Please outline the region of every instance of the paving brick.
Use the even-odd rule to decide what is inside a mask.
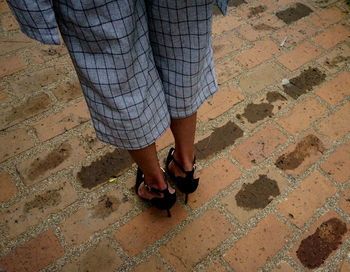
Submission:
[[[268,158],[271,154],[275,152],[279,146],[288,141],[287,137],[282,134],[274,125],[270,124],[264,128],[259,131],[236,147],[235,147],[231,153],[234,159],[238,161],[241,165],[247,169],[259,164]]]
[[[350,112],[350,102],[348,102],[345,104],[339,109],[326,118],[324,119],[318,124],[317,129],[329,137],[334,141],[337,141],[343,138],[346,134],[350,132],[350,124],[349,120]]]
[[[312,123],[320,118],[327,110],[327,108],[321,104],[315,99],[310,97],[306,97],[305,99],[301,101],[297,104],[290,110],[281,116],[277,121],[278,124],[292,135],[294,136],[304,130],[310,127]]]
[[[11,75],[20,71],[26,69],[27,66],[23,57],[21,56],[12,56],[5,59],[0,60],[0,78],[4,77],[5,76]]]
[[[216,76],[218,83],[221,84],[225,83],[225,82],[233,79],[241,73],[243,72],[243,70],[240,65],[235,62],[231,59],[228,59],[221,63],[217,64],[216,64],[215,68]]]
[[[346,44],[341,44],[335,48],[324,56],[320,58],[319,58],[317,62],[321,65],[327,70],[331,73],[335,73],[342,69],[350,60],[350,47]]]
[[[59,61],[52,66],[33,72],[27,75],[23,75],[20,79],[10,83],[15,95],[21,97],[26,94],[26,95],[31,93],[36,92],[41,89],[48,86],[53,83],[55,83],[65,78],[69,72]]]
[[[64,250],[60,244],[57,238],[51,230],[50,230],[43,233],[22,245],[16,248],[11,254],[6,256],[0,260],[0,267],[8,272],[19,272],[30,271],[35,272],[40,270],[44,268],[53,262],[57,259],[63,256]]]
[[[154,255],[149,258],[149,259],[142,263],[138,265],[132,270],[130,271],[135,272],[142,272],[146,271],[162,272],[167,272],[168,270],[157,256]]]
[[[37,192],[27,197],[21,201],[5,209],[0,214],[6,226],[7,233],[9,238],[13,238],[18,235],[26,231],[30,227],[34,226],[46,219],[51,214],[57,213],[67,207],[77,199],[77,195],[74,189],[67,180],[64,179],[56,184],[50,185],[45,191]]]
[[[65,45],[45,45],[41,44],[39,48],[39,46],[30,51],[30,57],[34,64],[41,64],[52,59],[64,56],[68,54],[68,51]]]
[[[242,76],[239,82],[239,86],[246,92],[250,94],[253,94],[278,81],[285,77],[287,73],[274,62],[266,63],[261,65],[255,69],[247,73],[246,75]]]
[[[339,266],[338,270],[340,271],[338,272],[345,272],[350,271],[350,263],[344,260]]]
[[[28,119],[45,111],[48,110],[51,105],[51,100],[46,93],[42,93],[31,97],[27,99],[21,103],[12,107],[8,110],[3,112],[3,113],[0,117],[0,129],[5,129],[14,125],[24,120]]]
[[[17,51],[17,50],[28,47],[32,45],[33,45],[34,41],[24,35],[25,34],[19,33],[15,33],[12,35],[0,38],[0,56],[3,56],[11,52]]]
[[[278,168],[295,177],[297,177],[301,175],[317,161],[321,158],[324,152],[330,148],[330,144],[326,138],[320,135],[313,130],[309,130],[299,137],[280,154],[276,157],[275,164]]]
[[[275,215],[270,214],[259,222],[255,228],[250,231],[247,235],[234,244],[234,246],[225,253],[224,258],[235,271],[245,272],[256,271],[260,268],[280,250],[292,236],[292,231],[285,226]]]
[[[350,82],[350,73],[346,71],[344,71],[336,77],[327,83],[317,90],[314,92],[332,106],[334,106],[341,102],[344,99],[350,95],[350,88],[349,90]]]
[[[341,192],[338,205],[346,214],[350,215],[350,187],[346,187],[342,193]]]
[[[270,40],[266,40],[258,43],[255,46],[236,55],[235,59],[241,63],[244,66],[249,69],[271,58],[276,54],[282,50],[275,43]]]
[[[309,62],[322,53],[322,51],[308,42],[303,42],[303,43],[299,45],[292,50],[278,57],[278,61],[281,63],[290,70],[293,71],[305,64]]]
[[[326,263],[329,259],[339,248],[344,241],[348,238],[350,233],[348,224],[345,225],[348,231],[344,234],[340,236],[339,230],[339,226],[335,226],[331,225],[327,227],[328,226],[323,226],[321,232],[317,237],[322,237],[323,243],[318,240],[315,240],[316,237],[314,237],[314,242],[312,241],[302,248],[304,252],[305,251],[310,252],[314,252],[312,261],[310,257],[309,262],[317,260],[322,264],[316,267],[322,271]],[[311,237],[316,231],[316,229],[320,227],[322,223],[326,222],[334,217],[339,222],[345,223],[345,220],[338,215],[338,214],[331,210],[317,220],[309,227],[309,231],[303,233],[293,247],[290,252],[291,257],[300,265],[307,271],[314,271],[316,270],[309,269],[302,264],[296,253],[300,246],[302,241],[307,238],[313,238]],[[329,244],[328,248],[330,249],[330,255],[326,256],[323,254],[326,250],[327,247],[325,243]],[[338,238],[340,238],[338,243]]]
[[[234,228],[230,222],[219,211],[211,209],[205,212],[204,214],[187,225],[173,238],[168,243],[161,247],[159,251],[163,258],[177,271],[192,271],[193,267],[210,253],[214,249],[230,235],[232,234]],[[220,225],[216,223],[220,221]]]
[[[75,78],[65,82],[53,89],[53,92],[56,97],[58,101],[63,102],[65,103],[82,96],[83,95],[81,87],[79,82],[77,78]]]
[[[169,127],[166,132],[156,141],[156,148],[157,150],[161,150],[167,147],[172,144],[174,144],[174,138],[170,129]]]
[[[90,119],[90,115],[85,101],[79,102],[64,109],[60,112],[42,119],[39,121],[33,124],[33,126],[40,141],[45,141],[63,133],[83,123],[88,121]]]
[[[321,168],[336,181],[342,183],[346,183],[350,178],[350,170],[349,172],[350,166],[350,140],[348,140],[348,141],[339,147],[338,147],[336,151],[334,152],[321,164]]]
[[[310,37],[316,33],[316,29],[313,25],[306,21],[297,21],[296,23],[290,26],[287,27],[289,28],[284,28],[276,32],[272,35],[273,38],[281,43],[284,39],[287,35],[288,36],[286,42],[285,40],[284,46],[285,48],[289,48],[295,46],[307,38]]]
[[[272,167],[267,167],[254,174],[246,179],[243,185],[236,188],[229,194],[221,200],[226,209],[230,213],[242,223],[247,223],[249,219],[254,216],[266,207],[288,187],[286,179],[276,171],[276,169]]]
[[[213,163],[204,169],[200,170],[200,183],[198,188],[195,193],[189,196],[188,204],[192,209],[196,209],[212,199],[214,197],[221,191],[236,181],[241,175],[241,171],[226,158],[222,158],[217,160]]]
[[[0,163],[34,146],[34,144],[28,134],[26,130],[27,129],[19,128],[21,129],[17,129],[9,131],[4,135],[0,137],[1,148],[0,149]]]
[[[96,151],[109,145],[97,139],[96,134],[96,133],[93,127],[90,127],[83,131],[81,135],[88,146],[92,151]]]
[[[290,103],[285,96],[281,95],[278,91],[269,91],[256,99],[252,102],[248,104],[243,108],[236,110],[236,117],[239,121],[245,128],[250,130],[254,129],[262,123],[266,121],[271,118],[281,110],[283,109]]]
[[[230,15],[225,16],[213,22],[212,31],[213,36],[220,35],[225,32],[233,30],[241,24],[241,22],[238,17]]]
[[[321,45],[324,49],[329,49],[333,47],[337,44],[349,38],[350,36],[350,30],[340,24],[337,25],[323,32],[312,39],[315,42]]]
[[[323,176],[317,171],[315,171],[299,184],[297,188],[289,194],[287,198],[276,207],[277,211],[290,220],[294,224],[299,228],[303,227],[306,222],[316,213],[317,209],[322,207],[325,204],[326,200],[337,192],[337,187],[333,183]]]
[[[1,172],[0,173],[0,202],[10,199],[17,194],[18,190],[15,184],[8,173],[4,171],[3,171]]]
[[[0,105],[4,104],[8,102],[9,102],[10,98],[8,94],[7,93],[4,89],[0,87]]]
[[[324,29],[333,24],[338,22],[344,18],[345,18],[346,14],[346,13],[341,11],[339,8],[335,7],[331,7],[329,8],[325,8],[311,16],[308,20],[310,22],[316,26],[321,29]]]
[[[95,200],[90,204],[86,205],[73,214],[68,218],[63,221],[61,227],[62,233],[69,247],[76,247],[87,240],[96,232],[101,231],[121,218],[133,209],[132,204],[127,199],[120,190],[113,190],[115,191],[110,191],[105,195]],[[135,235],[130,233],[129,231],[128,236],[136,237]]]
[[[205,101],[198,111],[198,117],[202,122],[206,122],[219,116],[230,109],[235,105],[242,101],[244,99],[244,95],[239,92],[235,87],[231,86],[226,86],[228,87],[223,87],[219,88],[218,92],[212,96],[212,97]]]
[[[226,269],[217,261],[212,264],[208,266],[206,270],[203,271],[208,272],[226,272]]]
[[[247,20],[247,24],[242,26],[238,29],[237,30],[241,36],[242,36],[249,41],[255,41],[257,40],[265,37],[276,31],[284,26],[285,24],[275,16],[273,15],[266,15],[251,23],[250,24]]]
[[[90,248],[76,259],[69,263],[64,266],[61,271],[63,272],[84,271],[95,271],[112,272],[119,268],[123,262],[117,253],[110,244],[106,238]]]
[[[293,272],[297,271],[293,269],[289,264],[285,262],[282,262],[278,264],[275,268],[270,271],[272,272]]]
[[[170,218],[166,216],[166,211],[161,211],[153,207],[148,209],[131,220],[121,227],[115,234],[115,239],[119,242],[123,249],[127,251],[130,256],[134,256],[159,239],[183,221],[188,215],[185,209],[177,202],[172,208],[171,211],[172,216]]]
[[[242,18],[246,19],[250,19],[262,16],[270,13],[277,9],[278,7],[274,1],[268,0],[261,0],[261,1],[249,4],[237,12]]]
[[[243,41],[236,36],[235,34],[231,33],[229,33],[220,38],[215,40],[213,43],[213,47],[214,59],[215,61],[241,48],[243,44]]]
[[[0,14],[2,14],[10,12],[10,10],[6,1],[5,0],[1,0],[0,3]]]
[[[33,185],[55,173],[70,166],[71,165],[84,159],[87,155],[79,142],[77,138],[70,138],[52,150],[47,150],[34,156],[31,158],[24,161],[16,166],[23,180],[26,185]]]
[[[1,18],[1,22],[0,23],[5,32],[16,30],[20,29],[19,28],[19,25],[15,19],[15,18],[11,16],[12,17],[5,17]]]

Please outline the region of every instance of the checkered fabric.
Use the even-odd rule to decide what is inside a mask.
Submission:
[[[59,43],[56,24],[57,23],[76,69],[98,138],[107,143],[129,150],[139,149],[154,143],[170,125],[170,118],[182,118],[192,115],[207,98],[217,91],[211,42],[212,8],[212,0],[71,0],[39,1],[16,0],[8,2],[23,30],[29,36],[47,43]]]

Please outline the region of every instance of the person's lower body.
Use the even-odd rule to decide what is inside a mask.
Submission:
[[[215,78],[211,38],[212,12],[212,0],[83,0],[58,0],[54,2],[57,19],[61,33],[69,51],[80,81],[97,136],[100,140],[110,144],[127,150],[140,168],[148,185],[160,190],[168,187],[160,168],[154,143],[170,126],[175,138],[175,147],[174,158],[187,170],[192,169],[194,153],[193,149],[197,110],[204,101],[218,90]],[[138,191],[140,196],[147,199],[163,196],[146,189],[143,184]],[[168,168],[176,175],[182,175],[181,171],[172,163]],[[169,192],[175,191],[170,187]]]

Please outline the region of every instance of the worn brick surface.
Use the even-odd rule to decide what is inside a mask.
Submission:
[[[245,19],[252,19],[264,15],[273,11],[277,9],[277,5],[276,5],[275,1],[263,0],[258,2],[257,2],[246,5],[245,7],[238,11],[238,14]]]
[[[346,187],[342,193],[341,192],[338,205],[346,214],[350,215],[350,200],[349,202],[350,196],[350,187]]]
[[[2,202],[11,198],[17,194],[18,190],[14,182],[8,173],[4,171],[0,172],[0,202]]]
[[[34,146],[34,144],[27,132],[25,128],[18,128],[20,129],[16,129],[8,131],[5,135],[0,136],[0,162],[4,161]]]
[[[350,130],[350,124],[349,120],[350,112],[350,102],[345,103],[340,109],[333,113],[329,116],[321,121],[317,127],[317,129],[335,141],[339,140],[347,134]]]
[[[285,143],[287,141],[287,137],[282,134],[275,126],[270,124],[236,147],[231,153],[234,159],[238,161],[242,166],[248,169],[252,168],[254,166],[259,164],[269,157],[273,153],[277,150],[278,146]]]
[[[260,221],[257,226],[253,229],[244,237],[234,244],[234,246],[225,253],[224,258],[235,271],[240,271],[245,272],[256,271],[265,265],[266,261],[274,256],[286,243],[292,236],[292,231],[285,225],[274,215],[270,214]],[[253,246],[255,250],[251,250]]]
[[[296,252],[300,246],[302,240],[315,233],[316,229],[323,223],[332,218],[336,218],[342,222],[346,223],[344,219],[339,216],[338,214],[331,210],[324,215],[322,216],[312,224],[307,232],[303,233],[293,247],[290,252],[291,257],[301,266],[307,271],[311,271],[313,270],[309,269],[302,264],[297,256]],[[310,246],[309,250],[312,251],[317,252],[316,256],[319,256],[320,249],[318,243],[316,243],[312,245],[314,246]],[[350,233],[348,224],[346,224],[347,230],[345,234],[341,236],[341,242],[343,242],[349,237]],[[339,245],[334,248],[334,250],[332,250],[330,255],[323,261],[327,262],[331,256],[335,255],[334,254],[341,245],[340,243]],[[330,235],[325,237],[330,242],[331,242],[335,239],[332,237],[332,233],[331,231]],[[323,262],[323,264],[317,267],[317,269],[319,269],[323,270],[324,264]],[[335,230],[333,235],[335,236],[337,230]]]
[[[327,108],[321,104],[315,99],[310,97],[308,97],[301,101],[293,108],[283,115],[278,119],[277,123],[292,135],[295,135],[308,128],[312,123],[320,118],[327,110]]]
[[[85,271],[95,271],[112,272],[116,270],[123,262],[117,253],[112,247],[107,239],[105,239],[93,246],[76,259],[64,266],[63,265],[62,272]]]
[[[2,14],[10,12],[10,10],[5,0],[1,0],[0,3],[0,14]]]
[[[11,16],[12,17],[4,17],[2,18],[0,23],[5,31],[10,31],[17,30],[19,29],[19,25],[15,19],[15,18]]]
[[[286,76],[287,73],[280,67],[276,63],[272,62],[270,63],[266,63],[247,73],[246,75],[242,76],[239,82],[239,86],[247,93],[252,94],[272,84]]]
[[[236,63],[231,59],[228,59],[223,62],[215,66],[215,70],[218,83],[221,84],[232,79],[240,74],[243,70],[240,65]]]
[[[198,118],[203,122],[213,119],[219,116],[240,102],[244,99],[244,95],[239,92],[236,88],[232,86],[225,87],[219,88],[218,92],[212,96],[212,97],[205,101],[198,111]]]
[[[343,68],[350,60],[350,47],[346,44],[343,43],[333,49],[328,53],[324,56],[319,58],[317,62],[321,65],[327,70],[331,73],[336,73],[338,70]]]
[[[163,272],[167,272],[168,270],[164,265],[159,258],[159,257],[152,255],[149,259],[135,267],[132,271],[133,272],[142,272],[146,271]]]
[[[318,208],[322,207],[325,203],[327,198],[333,196],[337,191],[337,187],[330,181],[319,173],[316,171],[312,173],[304,180],[298,186],[295,190],[288,195],[287,199],[280,203],[276,208],[280,213],[291,221],[295,225],[300,228],[315,214]]]
[[[34,41],[24,35],[25,34],[19,33],[14,33],[13,35],[0,38],[0,56],[5,55],[11,52],[13,52],[20,49],[28,47],[32,45],[33,45]]]
[[[75,127],[91,119],[85,101],[83,101],[68,107],[64,109],[60,112],[42,119],[39,121],[33,124],[33,126],[40,141],[45,141],[65,132],[70,129]]]
[[[238,17],[231,15],[227,15],[229,16],[222,17],[219,19],[214,21],[213,24],[212,29],[213,36],[220,35],[223,33],[234,29],[241,24],[241,22]]]
[[[0,87],[0,105],[1,105],[8,102],[10,99],[9,95],[6,93],[4,89]]]
[[[242,223],[246,223],[250,218],[269,205],[272,200],[282,194],[287,187],[286,179],[272,167],[269,167],[262,170],[250,177],[246,179],[243,185],[236,188],[229,194],[222,199],[221,201],[225,208],[236,218]]]
[[[233,232],[234,228],[225,217],[225,216],[216,210],[208,210],[207,212],[183,228],[181,232],[180,232],[165,245],[160,248],[160,253],[165,260],[177,271],[192,271],[192,268],[201,260],[205,257]],[[220,225],[216,223],[220,221]]]
[[[96,151],[109,145],[97,139],[96,134],[96,133],[93,127],[90,127],[83,131],[82,136],[85,142],[92,151]]]
[[[217,261],[212,264],[208,266],[206,270],[203,271],[208,272],[226,272],[226,269]]]
[[[56,87],[53,91],[53,92],[57,99],[61,102],[67,102],[82,96],[82,90],[80,86],[79,82],[77,78],[75,78],[75,79],[67,81]]]
[[[324,49],[329,49],[333,47],[340,42],[349,38],[350,36],[350,30],[343,26],[343,25],[339,24],[327,30],[313,38],[313,41],[321,45]]]
[[[297,271],[293,269],[289,264],[285,262],[282,262],[278,264],[275,268],[270,271],[275,272],[292,272]]]
[[[67,180],[61,180],[59,183],[51,185],[46,190],[32,194],[25,199],[6,209],[0,213],[3,222],[6,223],[6,228],[9,238],[12,238],[26,231],[28,228],[36,225],[47,218],[50,214],[54,214],[59,212],[74,202],[77,198],[77,194]]]
[[[345,98],[350,95],[350,73],[346,71],[344,71],[336,77],[315,91],[315,93],[323,99],[328,103],[333,106],[337,105],[340,102]]]
[[[184,208],[177,203],[173,206],[171,210],[172,216],[168,218],[165,211],[161,211],[153,207],[148,209],[134,218],[119,229],[115,234],[115,238],[128,253],[129,255],[133,256],[139,253],[139,252],[159,239],[173,228],[183,221],[188,215]]]
[[[115,190],[109,192],[105,195],[95,200],[90,204],[83,207],[62,222],[61,230],[66,241],[69,246],[74,247],[79,245],[88,239],[95,232],[101,231],[118,220],[129,212],[132,208],[131,202],[127,201],[120,190]]]
[[[326,8],[316,13],[309,18],[308,21],[320,28],[326,28],[331,25],[338,22],[343,19],[346,15],[346,13],[341,11],[339,8],[335,7],[329,7],[331,8]]]
[[[63,256],[64,250],[60,244],[57,238],[53,232],[50,230],[43,233],[22,245],[16,248],[11,254],[6,256],[0,260],[0,267],[8,272],[18,272],[31,271],[35,272],[40,270],[44,268],[51,263],[57,259]]]
[[[243,66],[247,68],[251,68],[261,63],[262,62],[271,58],[281,50],[278,45],[277,45],[273,42],[270,40],[266,40],[258,43],[255,46],[236,55],[236,60],[240,62]]]
[[[290,70],[293,71],[298,68],[307,63],[313,59],[321,54],[322,52],[321,50],[313,45],[309,42],[304,42],[296,47],[292,50],[278,57],[278,61],[281,63]]]
[[[0,78],[4,77],[5,76],[11,75],[22,70],[26,69],[27,66],[23,57],[21,56],[13,56],[3,59],[0,60]]]
[[[41,64],[47,61],[49,61],[55,58],[64,56],[68,54],[68,51],[64,44],[60,44],[62,45],[41,45],[40,48],[36,48],[30,51],[30,57],[32,61],[36,64]]]
[[[222,37],[217,39],[213,42],[213,46],[214,60],[220,59],[221,58],[241,48],[243,44],[243,41],[236,36],[235,34],[231,33],[226,35]]]
[[[347,142],[337,148],[337,150],[333,153],[321,164],[321,168],[336,181],[343,183],[347,182],[350,178],[350,159],[349,161],[350,155],[350,140],[347,141]]]
[[[33,157],[22,162],[17,165],[17,169],[26,185],[32,185],[42,180],[59,171],[68,167],[74,163],[84,159],[87,156],[83,148],[79,142],[77,138],[70,138],[70,139],[55,147],[54,149],[45,151],[34,156]]]
[[[205,203],[209,201],[214,197],[222,190],[228,186],[236,181],[241,175],[241,171],[235,166],[227,158],[223,158],[216,161],[212,164],[206,168],[200,171],[200,183],[198,188],[195,194],[189,196],[188,204],[192,209],[196,209]]]

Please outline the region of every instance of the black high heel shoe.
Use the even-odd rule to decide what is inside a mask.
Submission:
[[[163,198],[153,198],[150,200],[151,204],[157,207],[158,209],[163,210],[167,210],[168,216],[169,217],[171,217],[170,209],[174,204],[176,201],[176,192],[172,193],[171,195],[168,189],[168,185],[167,181],[167,188],[163,190],[159,190],[152,187],[145,183],[144,176],[144,175],[139,167],[137,171],[136,183],[135,188],[136,193],[138,196],[138,191],[139,187],[143,181],[145,186],[148,191],[151,191],[159,195],[163,194]],[[148,199],[145,199],[141,197],[142,199],[146,200]],[[162,168],[163,172],[165,171]]]
[[[192,170],[188,171],[184,170],[184,169],[175,159],[173,155],[173,154],[175,150],[176,149],[172,148],[169,151],[168,156],[166,160],[166,168],[167,172],[171,179],[177,182],[177,186],[181,192],[185,194],[185,202],[187,205],[188,199],[188,194],[195,192],[198,186],[199,182],[199,178],[194,178],[194,173],[196,169],[195,158],[194,158]],[[185,177],[177,176],[176,176],[172,173],[169,170],[169,165],[172,160],[176,166],[185,174]]]

